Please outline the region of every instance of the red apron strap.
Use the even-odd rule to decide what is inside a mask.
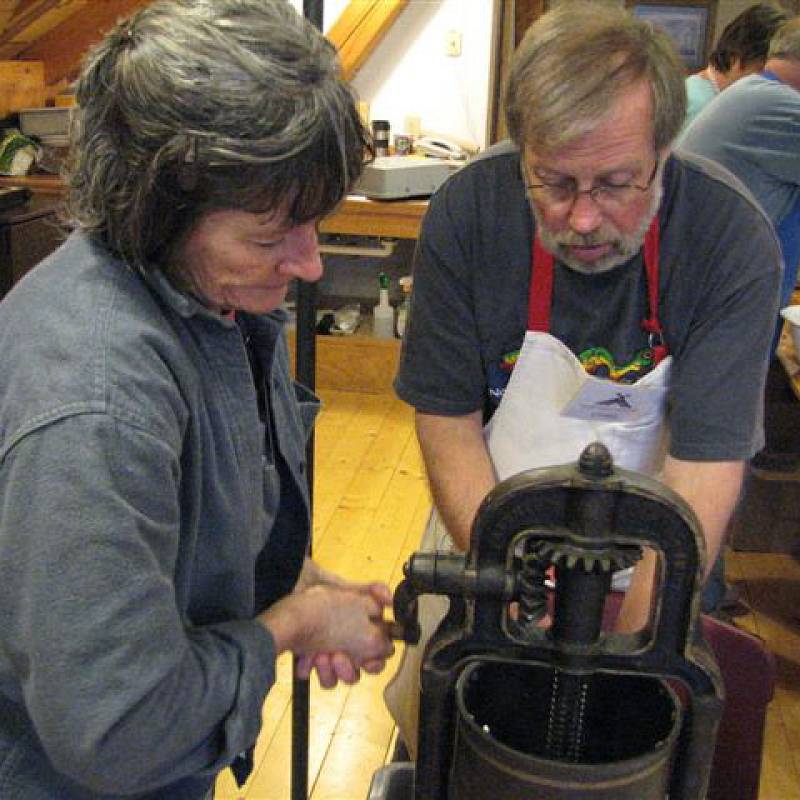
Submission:
[[[650,345],[653,349],[655,365],[659,363],[668,355],[668,348],[664,341],[662,326],[658,316],[660,264],[659,260],[660,248],[660,227],[657,213],[653,219],[645,237],[644,246],[644,257],[647,282],[648,304],[648,317],[641,322],[642,327],[650,336]]]
[[[538,234],[534,238],[529,295],[528,322],[528,330],[540,332],[549,332],[550,314],[552,299],[554,264],[554,259],[551,253],[542,246]]]

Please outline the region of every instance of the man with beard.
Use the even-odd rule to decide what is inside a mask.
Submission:
[[[739,492],[744,462],[762,446],[761,404],[771,330],[777,307],[781,255],[767,218],[729,173],[714,164],[676,157],[670,148],[683,123],[686,107],[683,67],[667,36],[619,8],[594,3],[568,4],[545,14],[531,27],[515,55],[504,102],[512,143],[500,144],[454,175],[431,200],[416,254],[411,315],[395,389],[416,411],[416,427],[436,507],[421,548],[467,550],[472,521],[479,504],[497,482],[523,470],[574,461],[589,442],[603,440],[619,466],[655,475],[690,503],[704,527],[707,566],[714,562]],[[407,649],[406,664],[387,691],[387,702],[413,755],[421,646]],[[657,556],[648,551],[634,571],[617,623],[619,631],[636,631],[647,624]],[[433,630],[445,609],[432,607],[441,598],[425,597],[419,607],[424,629]],[[610,403],[623,389],[626,403]]]

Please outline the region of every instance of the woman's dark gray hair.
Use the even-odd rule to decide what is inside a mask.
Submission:
[[[290,224],[301,224],[329,213],[353,185],[371,151],[370,138],[359,117],[352,92],[340,76],[338,60],[332,45],[284,0],[158,0],[120,24],[87,56],[77,88],[78,109],[66,174],[68,182],[67,213],[71,223],[89,232],[122,258],[141,268],[156,265],[173,242],[205,211],[222,207],[285,214]]]
[[[515,53],[505,93],[506,118],[511,137],[520,147],[552,152],[588,133],[604,118],[612,104],[631,86],[643,79],[648,80],[652,89],[655,149],[667,147],[680,132],[686,113],[685,73],[683,65],[668,36],[620,7],[596,1],[592,2],[565,2],[543,15],[530,27]]]

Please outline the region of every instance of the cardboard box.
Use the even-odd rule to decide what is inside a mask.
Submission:
[[[69,131],[71,117],[74,107],[47,107],[45,108],[26,108],[19,111],[20,130],[23,134],[45,140],[60,139],[66,139]]]

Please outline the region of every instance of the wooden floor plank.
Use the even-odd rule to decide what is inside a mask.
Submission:
[[[350,690],[324,763],[311,793],[311,800],[341,800],[346,797],[366,798],[372,775],[384,763],[393,732],[394,726],[383,702],[383,690],[389,677],[394,671],[397,661],[397,656],[380,676],[366,676]]]
[[[215,800],[238,800],[245,797],[252,797],[256,795],[249,794],[258,768],[262,763],[278,732],[280,724],[284,716],[288,716],[291,702],[292,686],[291,674],[292,664],[291,655],[285,654],[278,659],[278,676],[274,685],[268,695],[262,711],[262,731],[256,745],[254,760],[256,768],[246,784],[241,789],[237,786],[230,770],[224,771],[217,782]]]
[[[334,446],[330,457],[315,467],[314,510],[314,548],[324,540],[331,516],[341,502],[345,491],[351,484],[366,454],[372,446],[391,407],[390,399],[385,396],[362,394],[363,403],[346,428],[342,431],[338,441]]]
[[[790,556],[783,554],[740,552],[729,552],[726,564],[728,575],[745,589],[745,600],[752,610],[752,614],[735,619],[738,625],[762,637],[775,657],[777,671],[775,696],[768,713],[759,800],[800,800],[800,602],[800,563]]]

